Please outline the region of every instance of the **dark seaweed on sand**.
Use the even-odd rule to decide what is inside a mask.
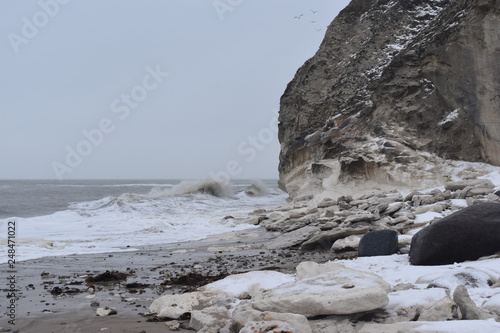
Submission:
[[[108,282],[113,281],[122,281],[127,279],[128,275],[128,274],[116,271],[111,271],[107,270],[107,271],[101,274],[99,274],[95,276],[87,276],[86,280],[84,280],[88,283]]]

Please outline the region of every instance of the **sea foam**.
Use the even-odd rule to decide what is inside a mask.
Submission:
[[[199,240],[214,234],[247,229],[256,227],[248,224],[236,224],[224,217],[228,215],[244,217],[251,211],[257,208],[276,206],[285,203],[286,194],[280,191],[266,189],[262,183],[257,185],[249,183],[236,187],[229,184],[212,181],[193,181],[183,181],[179,185],[155,187],[147,194],[125,193],[118,196],[108,196],[97,200],[71,203],[67,210],[48,215],[23,218],[16,218],[0,220],[0,228],[6,229],[7,221],[16,220],[18,230],[16,235],[17,253],[17,261],[50,256],[91,253],[99,253],[131,250],[141,246]],[[4,240],[0,240],[2,247],[6,245]],[[248,188],[254,192],[247,193]]]

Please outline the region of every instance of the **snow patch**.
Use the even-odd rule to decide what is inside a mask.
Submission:
[[[390,293],[389,296],[389,303],[386,309],[395,313],[398,308],[406,308],[414,306],[424,306],[439,300],[447,296],[445,289],[437,288],[431,288],[433,289],[417,290],[408,290]]]
[[[205,291],[214,292],[224,292],[236,298],[242,298],[260,289],[273,289],[285,283],[296,281],[292,275],[271,271],[254,271],[246,273],[233,275],[205,286]]]
[[[443,120],[438,123],[438,126],[442,126],[448,123],[452,122],[459,117],[459,113],[460,109],[456,109],[447,115]]]
[[[436,218],[442,218],[443,216],[442,214],[434,212],[425,212],[427,213],[417,214],[415,219],[415,223],[419,223],[428,222],[433,220]]]

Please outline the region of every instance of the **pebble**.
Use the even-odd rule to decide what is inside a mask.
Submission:
[[[115,315],[117,314],[117,310],[113,308],[106,307],[104,308],[99,308],[96,310],[96,314],[99,316],[104,316]]]

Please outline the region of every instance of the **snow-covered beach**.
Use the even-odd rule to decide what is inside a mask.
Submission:
[[[94,328],[127,331],[130,318],[138,318],[136,326],[147,328],[146,332],[168,331],[177,327],[205,332],[242,332],[266,318],[261,325],[291,323],[294,332],[429,332],[466,332],[480,328],[483,332],[497,332],[500,303],[500,258],[496,254],[478,260],[442,265],[410,265],[408,253],[411,237],[427,225],[464,208],[482,202],[496,202],[500,199],[495,193],[500,187],[500,169],[485,164],[461,163],[449,169],[451,183],[467,182],[478,186],[452,192],[441,185],[435,188],[389,191],[374,190],[379,199],[390,198],[392,202],[383,206],[389,214],[380,213],[379,221],[363,221],[368,215],[360,207],[368,210],[374,198],[364,193],[353,199],[351,208],[339,211],[336,200],[326,199],[324,193],[307,201],[295,201],[270,208],[259,208],[241,215],[226,215],[224,221],[243,228],[232,227],[225,233],[212,236],[206,240],[165,244],[140,245],[138,250],[90,254],[62,255],[19,262],[20,311],[24,311],[23,332],[34,332],[32,325],[61,326],[62,318],[73,318],[72,332],[92,324]],[[323,233],[332,232],[336,222],[340,229],[350,230],[345,219],[362,227],[370,223],[378,227],[385,225],[400,231],[398,253],[386,256],[357,257],[356,248],[362,235],[345,235],[333,243],[332,249],[303,250],[301,243],[313,244],[306,238],[294,239],[293,232],[316,228]],[[122,272],[127,279],[109,284],[88,284],[87,279],[107,271]],[[95,320],[88,320],[97,313],[95,306],[117,308],[118,316],[99,317]],[[333,304],[343,304],[355,312],[343,313],[335,307],[318,305],[322,298]],[[462,302],[470,307],[467,313],[457,305]],[[153,327],[147,317],[161,321]],[[355,311],[356,304],[362,304],[360,312]],[[191,314],[190,320],[179,312]],[[489,187],[479,191],[486,181]],[[232,206],[232,212],[243,212]],[[341,302],[334,300],[344,294]],[[367,310],[366,306],[374,306],[373,310]],[[126,288],[131,282],[134,288]],[[197,305],[192,309],[193,299]]]
[[[175,304],[183,304],[184,310],[193,312],[191,321],[199,331],[232,332],[225,324],[231,323],[245,332],[253,332],[273,324],[287,332],[289,323],[298,332],[468,332],[478,330],[494,333],[500,331],[500,253],[491,253],[478,259],[439,265],[412,265],[409,260],[410,244],[413,236],[429,225],[465,208],[488,202],[499,203],[500,197],[496,193],[500,187],[499,169],[487,164],[444,161],[450,177],[448,183],[433,188],[391,191],[372,188],[372,193],[361,193],[345,202],[345,196],[333,201],[326,193],[317,194],[321,199],[300,200],[267,212],[261,225],[270,230],[281,230],[281,235],[269,241],[267,248],[284,249],[300,249],[303,253],[318,252],[327,254],[331,259],[312,262],[302,261],[293,273],[255,272],[232,276],[204,287],[193,293],[175,299]],[[358,231],[369,232],[370,226],[376,229],[393,229],[399,232],[398,253],[384,256],[356,257],[355,252],[361,237]],[[175,317],[170,296],[164,296],[153,303],[150,310],[162,317]],[[194,298],[198,307],[192,308],[189,301],[184,304],[185,298]],[[378,207],[375,212],[369,207]]]

